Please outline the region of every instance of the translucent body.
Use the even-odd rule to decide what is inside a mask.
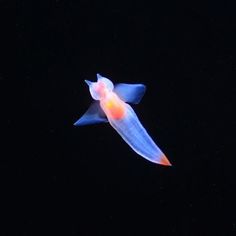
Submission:
[[[144,127],[143,127],[134,111],[129,104],[125,104],[125,113],[126,113],[122,119],[115,119],[108,117],[109,122],[111,125],[134,151],[146,159],[152,162],[161,164],[166,165],[170,165],[169,161],[167,159],[163,153],[148,134]]]

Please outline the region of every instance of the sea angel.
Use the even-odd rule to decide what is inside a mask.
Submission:
[[[122,83],[114,85],[110,80],[98,74],[97,75],[97,82],[92,82],[85,80],[89,88],[92,97],[95,101],[89,108],[85,114],[77,121],[73,124],[76,126],[105,122],[109,122],[113,128],[117,131],[127,144],[139,155],[152,162],[167,166],[171,166],[171,164],[165,155],[155,143],[140,122],[132,107],[128,103],[138,104],[145,93],[146,87],[142,84],[126,84]]]

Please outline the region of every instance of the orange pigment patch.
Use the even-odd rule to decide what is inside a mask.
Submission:
[[[119,119],[123,118],[125,113],[125,110],[122,103],[121,105],[119,102],[117,103],[110,101],[106,103],[106,107],[109,112],[109,114],[111,117],[111,118],[115,119]]]
[[[165,155],[164,154],[161,156],[160,163],[161,164],[167,166],[173,166],[171,164]]]

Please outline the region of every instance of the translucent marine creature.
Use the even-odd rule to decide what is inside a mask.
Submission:
[[[170,162],[164,154],[154,142],[140,122],[134,111],[128,103],[138,104],[145,93],[146,87],[142,84],[126,84],[122,83],[114,85],[110,80],[97,74],[97,82],[92,82],[85,80],[89,88],[92,97],[95,101],[89,108],[85,114],[77,121],[73,125],[78,126],[86,125],[104,122],[109,122],[113,128],[117,131],[127,144],[138,154],[151,162],[160,164],[162,165],[171,166]]]

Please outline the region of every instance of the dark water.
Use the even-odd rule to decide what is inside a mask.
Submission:
[[[92,1],[57,1],[43,2],[19,1],[17,7],[16,30],[17,47],[16,68],[12,67],[11,60],[7,60],[1,74],[2,101],[4,102],[2,116],[6,120],[2,125],[7,128],[1,148],[8,150],[1,155],[1,179],[4,187],[3,194],[8,193],[14,210],[9,216],[10,222],[13,216],[17,223],[16,227],[11,225],[1,235],[7,235],[12,230],[18,233],[13,235],[193,235],[236,235],[236,225],[234,197],[235,185],[235,153],[227,154],[228,146],[236,139],[231,136],[235,123],[232,118],[233,113],[232,96],[235,90],[230,84],[236,69],[235,60],[235,26],[233,8],[229,5],[218,5],[214,2],[182,3],[177,2],[167,3]],[[168,167],[152,164],[134,153],[108,124],[95,125],[84,127],[74,127],[73,123],[84,113],[92,101],[84,79],[95,81],[96,73],[100,73],[115,82],[143,83],[148,87],[141,104],[133,106],[142,123],[167,156],[174,166]]]

